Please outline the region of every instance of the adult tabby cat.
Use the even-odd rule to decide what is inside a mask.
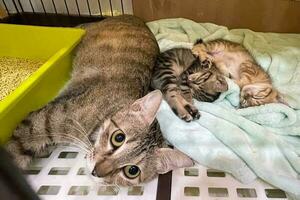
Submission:
[[[194,55],[198,56],[201,61],[207,63],[214,63],[219,70],[225,75],[233,79],[238,84],[241,89],[240,96],[240,106],[243,107],[257,106],[269,103],[275,103],[282,102],[281,98],[277,90],[273,87],[271,78],[270,77],[255,60],[245,48],[240,44],[221,39],[219,39],[207,42],[203,42],[200,38],[195,44],[192,50]]]
[[[32,157],[43,153],[49,145],[60,143],[71,143],[76,144],[87,151],[88,166],[92,175],[104,178],[99,180],[112,184],[116,184],[125,186],[151,180],[160,173],[165,173],[177,167],[189,166],[193,164],[192,160],[179,151],[168,148],[163,139],[155,116],[163,97],[159,91],[154,91],[143,97],[147,92],[150,82],[150,77],[158,51],[158,47],[154,36],[140,19],[132,16],[120,16],[84,26],[86,30],[86,34],[79,46],[74,60],[72,78],[64,91],[54,100],[40,110],[30,113],[28,117],[22,121],[13,134],[12,139],[7,145],[7,149],[12,155],[16,163],[23,168],[31,161]]]
[[[219,97],[220,93],[226,91],[228,87],[226,80],[216,67],[209,67],[205,64],[201,64],[198,58],[195,57],[190,49],[182,48],[174,48],[166,51],[160,54],[157,58],[153,73],[151,84],[153,88],[161,90],[164,95],[164,97],[174,112],[180,118],[188,122],[194,119],[198,119],[200,116],[198,109],[194,106],[192,98],[202,101],[211,102],[215,100]]]

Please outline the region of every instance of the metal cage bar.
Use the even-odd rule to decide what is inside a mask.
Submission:
[[[35,11],[31,0],[29,0],[30,5],[33,13],[35,13]]]
[[[113,10],[112,1],[110,0],[109,1],[111,13],[111,16],[115,16],[113,14]]]
[[[9,9],[8,8],[5,2],[5,0],[2,0],[4,6],[8,15],[10,15]]]
[[[75,16],[94,16],[93,11],[94,6],[98,7],[99,13],[99,17],[103,17],[103,6],[101,0],[96,0],[92,1],[88,0],[79,0],[84,2],[86,3],[87,9],[85,12],[80,8],[81,2],[78,0],[74,0],[71,2],[67,0],[58,0],[64,3],[63,4],[59,4],[58,4],[57,0],[10,0],[12,3],[12,5],[8,4],[7,0],[2,0],[2,1],[7,12],[7,13],[11,14],[15,13],[19,14],[24,13],[33,13],[33,14],[37,13],[42,14],[40,13],[49,14],[53,14],[53,12],[49,12],[49,8],[46,6],[52,6],[56,15],[65,14],[74,16],[74,9],[75,11]],[[113,2],[112,0],[108,0],[109,6],[108,11],[110,12],[111,16],[113,16],[117,13],[114,13],[114,7],[113,3],[117,3],[115,1]],[[120,14],[125,14],[124,4],[124,0],[119,0],[119,5],[117,9],[122,13]],[[30,11],[26,11],[25,9],[25,5],[29,5],[31,9]],[[75,7],[69,7],[71,3],[75,4]],[[61,5],[63,5],[63,9],[67,12],[61,11]],[[39,6],[37,7],[36,8],[38,2]]]
[[[124,7],[123,0],[120,0],[121,4],[121,5],[122,14],[126,13],[124,11]]]
[[[64,0],[65,7],[67,12],[68,16],[70,16],[70,14],[68,6],[66,0]]]
[[[102,10],[100,0],[97,0],[100,14],[102,18]]]
[[[18,4],[19,4],[22,12],[24,12],[24,10],[21,2],[19,1],[21,0],[18,0]]]
[[[0,22],[18,24],[50,26],[57,26],[70,27],[75,26],[79,24],[90,22],[100,21],[106,17],[106,15],[110,16],[114,16],[120,14],[125,14],[125,10],[127,4],[126,1],[120,0],[52,0],[0,0],[3,5],[3,8],[7,11],[8,16],[3,19],[0,19]]]
[[[93,15],[91,13],[91,11],[89,1],[90,0],[86,0],[87,8],[88,6],[89,16]]]
[[[40,2],[42,6],[44,13],[47,14],[43,0],[40,0]]]
[[[56,15],[57,14],[58,14],[56,7],[55,2],[56,1],[52,0],[52,4]]]
[[[19,13],[20,13],[15,1],[16,0],[12,0],[14,7],[19,15]]]
[[[78,15],[81,16],[81,14],[80,9],[78,4],[78,0],[75,0],[75,2],[77,9]]]

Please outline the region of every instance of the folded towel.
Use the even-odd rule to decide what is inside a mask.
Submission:
[[[239,101],[239,88],[232,80],[228,79],[229,90],[221,95],[219,99],[213,103],[195,102],[201,113],[201,119],[189,123],[185,122],[176,117],[170,109],[166,102],[163,102],[157,117],[161,126],[164,137],[173,145],[190,156],[199,163],[215,169],[223,170],[232,174],[239,180],[245,183],[253,181],[257,176],[275,186],[288,192],[290,199],[300,199],[300,110],[300,83],[300,34],[257,33],[246,29],[229,30],[225,27],[207,23],[198,23],[185,19],[167,19],[147,23],[158,41],[161,51],[177,47],[191,48],[194,41],[198,38],[208,40],[222,38],[243,44],[255,58],[260,65],[269,73],[275,86],[280,92],[290,107],[282,104],[269,104],[250,108],[238,109]]]

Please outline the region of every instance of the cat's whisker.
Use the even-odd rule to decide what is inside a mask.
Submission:
[[[56,144],[61,144],[70,143],[70,144],[75,146],[79,148],[87,153],[90,153],[90,150],[89,150],[81,144],[69,138],[64,138],[67,140],[63,141],[57,141]],[[29,141],[40,141],[37,139],[32,139]]]
[[[81,148],[84,148],[87,152],[91,152],[94,150],[91,148],[84,142],[78,138],[77,138],[74,136],[66,134],[60,133],[52,133],[52,136],[56,137],[60,137],[65,139],[69,139],[73,141],[75,141],[83,147]],[[34,137],[47,137],[47,135],[41,134],[35,134]],[[35,139],[30,135],[28,137],[24,136],[21,138],[25,139],[28,138],[32,140]],[[56,143],[60,143],[60,141],[55,141]],[[62,142],[63,144],[63,141]]]
[[[88,145],[87,143],[80,139],[72,135],[66,134],[57,134],[58,137],[62,137],[66,138],[70,137],[69,138],[73,139],[78,142],[85,146],[87,149],[91,151],[93,148],[93,147]]]
[[[80,133],[81,133],[82,136],[86,139],[90,146],[93,146],[89,139],[87,135],[88,135],[88,134],[84,128],[77,120],[72,118],[73,122],[75,122],[77,125],[81,130],[77,129],[74,125],[73,128],[74,128]]]
[[[83,145],[73,142],[75,141],[70,140],[72,141],[68,141],[70,144],[75,146],[79,148],[87,153],[90,153],[90,151],[84,147],[81,146]],[[40,141],[36,138],[29,138],[31,139],[27,142],[29,142]],[[63,142],[60,142],[59,141],[55,143],[60,144],[60,143],[62,144],[67,143],[62,141]],[[45,135],[37,135],[37,137],[41,137]],[[69,139],[71,138],[66,138]]]
[[[70,126],[77,131],[78,131],[78,134],[79,132],[81,136],[85,136],[84,139],[86,139],[86,141],[81,140],[84,142],[84,143],[91,147],[93,147],[89,140],[88,141],[88,137],[87,139],[86,136],[81,132],[81,130],[74,126]]]

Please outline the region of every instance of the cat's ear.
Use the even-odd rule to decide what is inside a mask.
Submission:
[[[189,167],[194,165],[194,164],[193,160],[183,153],[175,149],[167,148],[160,148],[156,150],[155,155],[157,160],[158,160],[156,168],[158,173],[161,174],[163,174],[175,169],[185,167]]]
[[[267,96],[272,92],[272,88],[270,87],[261,87],[257,89],[259,90],[252,96],[255,98],[263,98]]]
[[[134,112],[137,112],[140,117],[146,121],[149,125],[153,122],[156,116],[156,114],[162,101],[162,93],[158,90],[154,90],[145,96],[137,100],[132,104],[130,109]]]
[[[196,39],[196,41],[194,43],[194,45],[201,44],[203,43],[203,40],[200,38]]]

